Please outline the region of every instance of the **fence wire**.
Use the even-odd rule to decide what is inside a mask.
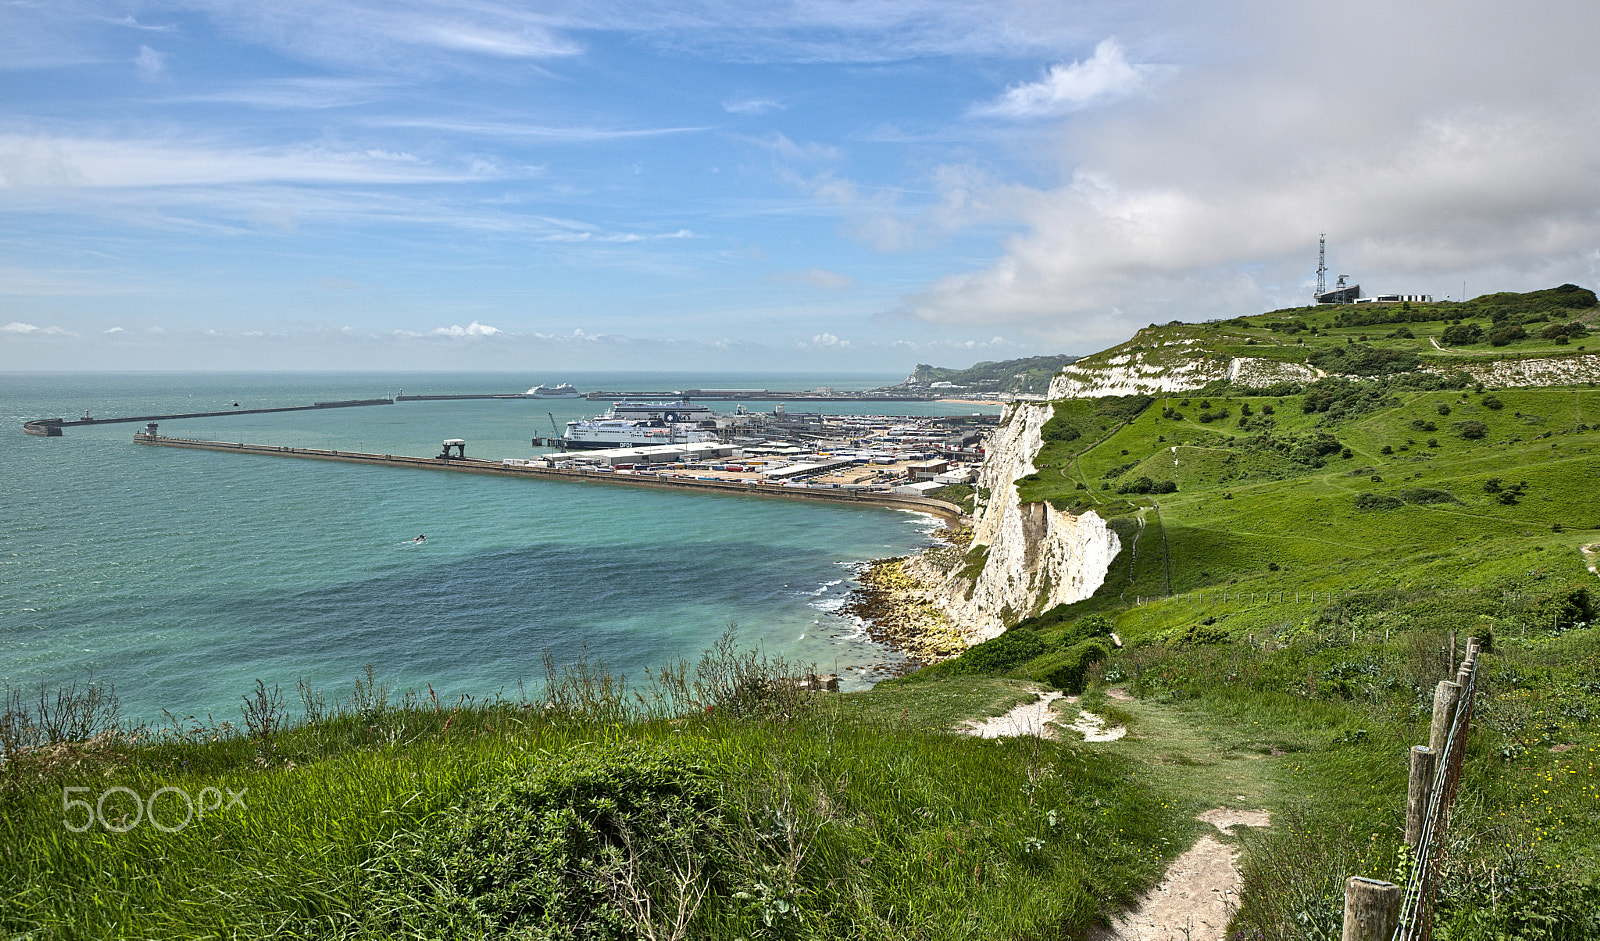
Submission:
[[[1473,656],[1454,713],[1442,753],[1438,758],[1410,875],[1403,893],[1398,925],[1392,941],[1432,941],[1432,914],[1440,856],[1448,822],[1449,810],[1458,789],[1464,763],[1467,736],[1474,702],[1478,662]]]

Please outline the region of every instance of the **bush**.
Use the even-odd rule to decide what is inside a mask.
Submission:
[[[1312,355],[1307,359],[1310,364],[1333,373],[1343,373],[1367,376],[1383,376],[1415,370],[1422,362],[1416,354],[1401,350],[1381,349],[1359,344],[1353,344]]]
[[[1504,405],[1502,401],[1493,395],[1488,395],[1481,400],[1484,407],[1493,410],[1498,410],[1503,409]]]
[[[675,868],[685,863],[698,866],[700,876],[714,885],[728,856],[717,836],[722,823],[718,789],[696,762],[668,748],[615,744],[543,755],[536,766],[509,773],[479,789],[462,807],[442,815],[374,864],[373,887],[396,935],[471,936],[486,935],[619,941],[636,937],[636,916],[623,901],[632,892],[662,905]]]
[[[1460,437],[1471,440],[1481,439],[1485,437],[1488,429],[1486,425],[1481,422],[1468,420],[1454,423],[1454,428]]]
[[[1494,330],[1488,335],[1491,345],[1498,347],[1507,345],[1515,341],[1526,339],[1528,335],[1526,329],[1518,324],[1513,326],[1501,327]]]
[[[1476,324],[1470,323],[1464,323],[1448,327],[1442,332],[1441,340],[1445,345],[1456,346],[1472,345],[1482,341],[1484,337],[1482,328]]]
[[[1552,323],[1542,329],[1540,335],[1543,339],[1558,340],[1586,337],[1588,332],[1583,324],[1574,321],[1567,323]]]
[[[1046,651],[1046,644],[1037,631],[1013,628],[998,636],[969,648],[958,659],[957,673],[972,673],[999,672],[1021,663],[1034,659]]]
[[[1461,501],[1448,491],[1434,488],[1402,488],[1399,492],[1399,498],[1407,503],[1426,505],[1449,503],[1460,503]]]
[[[1110,655],[1110,648],[1103,640],[1091,639],[1077,644],[1066,650],[1048,657],[1037,663],[1037,667],[1042,673],[1042,678],[1051,685],[1072,694],[1082,693],[1085,672],[1093,665],[1107,660]]]
[[[1369,493],[1364,493],[1356,496],[1354,503],[1355,508],[1361,510],[1389,510],[1403,506],[1404,502],[1399,498],[1388,495]]]

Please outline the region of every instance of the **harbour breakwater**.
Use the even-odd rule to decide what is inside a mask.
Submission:
[[[238,415],[272,413],[394,404],[394,400],[387,398],[374,399],[345,400],[314,403],[310,405],[257,408],[246,409],[238,408],[200,412],[105,418],[91,418],[86,413],[83,419],[71,420],[56,418],[30,420],[24,423],[23,430],[30,435],[45,437],[61,436],[63,428],[106,424],[143,422]]]
[[[607,472],[596,468],[569,468],[443,456],[436,458],[175,438],[140,431],[132,437],[136,444],[269,456],[284,457],[534,479],[579,481],[687,492],[734,494],[861,505],[875,505],[936,515],[950,524],[961,521],[961,507],[943,500],[878,491],[807,487],[752,480],[711,480],[656,474]]]

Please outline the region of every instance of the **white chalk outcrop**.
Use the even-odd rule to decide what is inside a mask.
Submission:
[[[982,502],[976,512],[971,547],[987,547],[987,559],[976,579],[964,576],[960,564],[946,573],[923,563],[919,576],[939,586],[942,605],[970,644],[1000,635],[1010,623],[1057,604],[1077,601],[1091,596],[1104,581],[1111,562],[1120,549],[1120,541],[1099,516],[1091,512],[1077,517],[1043,503],[1022,505],[1014,481],[1035,472],[1033,461],[1042,444],[1041,429],[1053,414],[1053,405],[1021,403],[1011,406],[987,444],[987,454],[978,482]]]
[[[1077,398],[1140,394],[1151,395],[1196,391],[1213,381],[1225,379],[1244,386],[1260,387],[1283,381],[1304,382],[1315,378],[1315,372],[1306,365],[1256,357],[1232,357],[1204,350],[1199,339],[1141,340],[1138,336],[1133,343],[1069,364],[1051,380],[1050,399]]]
[[[1466,372],[1474,381],[1501,387],[1533,387],[1567,385],[1600,380],[1600,354],[1581,354],[1573,356],[1532,358],[1458,364],[1445,361],[1433,361],[1422,368],[1426,371],[1441,374],[1448,374],[1458,371]]]

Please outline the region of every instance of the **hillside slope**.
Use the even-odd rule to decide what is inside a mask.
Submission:
[[[1452,650],[1470,634],[1491,645],[1459,819],[1445,866],[1460,883],[1439,904],[1440,937],[1583,938],[1600,903],[1597,738],[1587,721],[1600,703],[1600,579],[1586,566],[1600,540],[1600,361],[1586,349],[1597,316],[1592,293],[1566,286],[1530,295],[1500,295],[1452,307],[1299,309],[1210,324],[1151,326],[1127,343],[1067,366],[1051,386],[1062,398],[1046,406],[1017,406],[1007,418],[1036,432],[998,436],[994,464],[1018,468],[1012,487],[992,481],[973,529],[996,535],[968,593],[982,598],[988,581],[1014,582],[1018,575],[991,560],[1023,556],[992,518],[1051,516],[1101,521],[1118,540],[1101,585],[1086,599],[1059,605],[1037,593],[999,613],[1009,631],[900,684],[987,673],[1046,681],[1093,695],[1119,685],[1150,706],[1185,704],[1195,721],[1288,763],[1278,777],[1300,799],[1276,808],[1296,821],[1247,844],[1245,906],[1235,926],[1267,937],[1316,938],[1334,931],[1343,875],[1393,878],[1401,862],[1394,831],[1404,806],[1405,749],[1424,732],[1433,683],[1448,674]]]

